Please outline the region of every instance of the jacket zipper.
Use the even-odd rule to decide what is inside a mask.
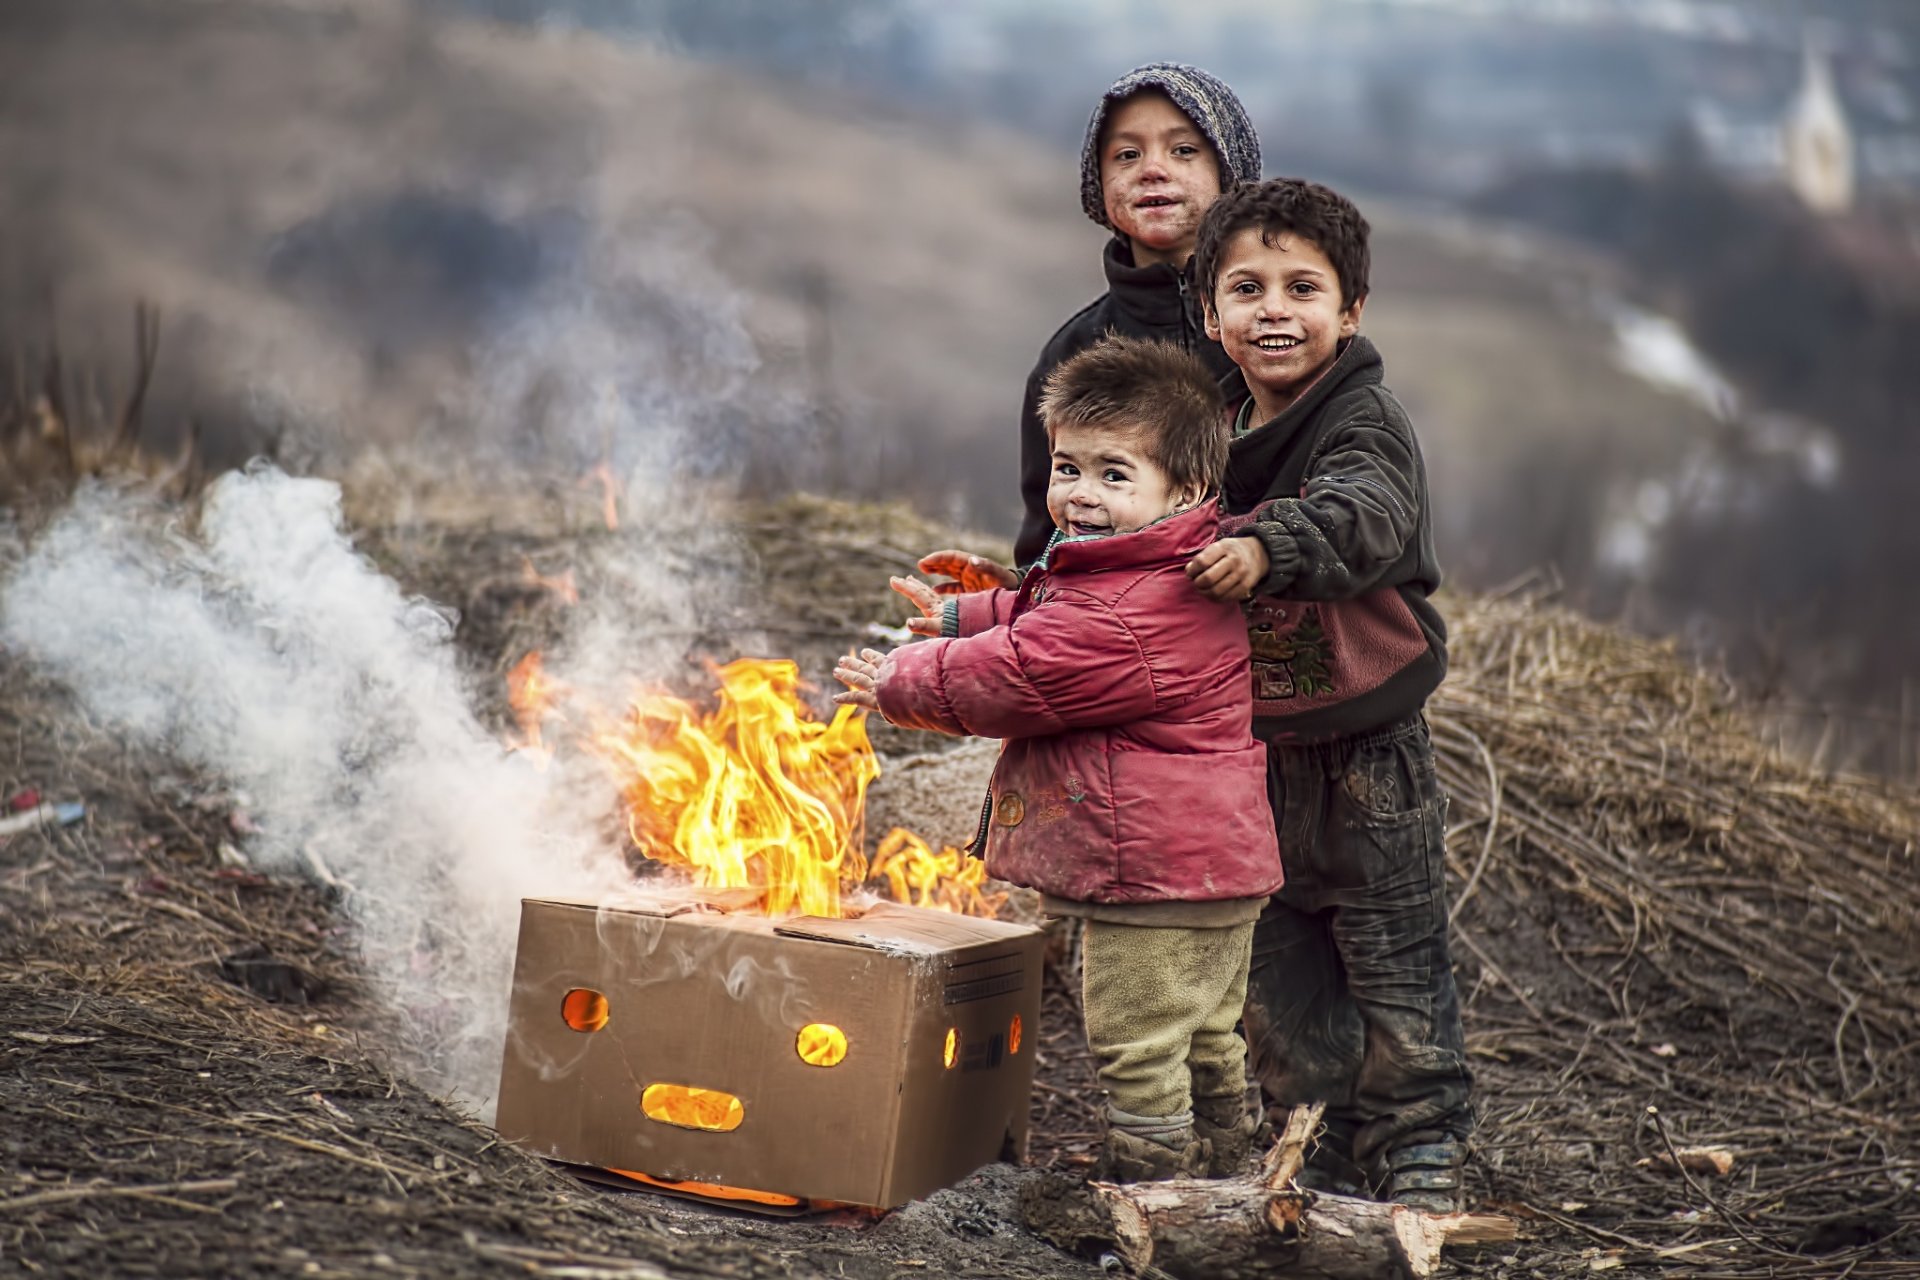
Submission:
[[[1361,486],[1377,490],[1387,498],[1396,513],[1404,519],[1408,516],[1405,508],[1389,487],[1368,477],[1363,477],[1340,475],[1331,475],[1322,478],[1327,482]]]
[[[966,850],[968,856],[984,860],[984,846],[988,832],[993,805],[993,793],[990,785],[983,803],[977,834]]]
[[[1189,308],[1189,286],[1184,270],[1176,269],[1176,282],[1180,298],[1181,321],[1183,350],[1192,353],[1193,347],[1191,318]]]

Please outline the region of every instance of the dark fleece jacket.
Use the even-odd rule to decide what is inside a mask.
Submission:
[[[1197,355],[1217,378],[1235,369],[1219,344],[1205,337],[1198,297],[1186,271],[1164,264],[1135,267],[1129,243],[1117,236],[1109,241],[1102,257],[1109,291],[1065,322],[1047,343],[1026,383],[1021,416],[1020,485],[1025,511],[1015,546],[1016,564],[1027,565],[1038,559],[1055,529],[1045,505],[1051,450],[1038,408],[1045,379],[1061,363],[1110,334],[1172,342]]]
[[[1383,383],[1383,362],[1375,346],[1364,335],[1350,340],[1325,375],[1274,420],[1234,438],[1223,491],[1225,534],[1259,538],[1272,566],[1247,609],[1254,667],[1255,733],[1269,741],[1310,742],[1375,730],[1419,710],[1446,673],[1446,631],[1429,597],[1439,584],[1424,465],[1408,414]],[[1242,413],[1250,397],[1238,370],[1222,381],[1227,401]]]

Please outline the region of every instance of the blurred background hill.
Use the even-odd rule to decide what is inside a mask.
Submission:
[[[133,304],[159,305],[163,337],[143,416],[156,449],[194,429],[216,465],[271,448],[296,465],[339,475],[412,452],[451,478],[519,467],[578,476],[599,465],[774,492],[890,496],[992,533],[1012,528],[1016,403],[1029,363],[1055,325],[1098,293],[1100,232],[1078,212],[1077,150],[1087,109],[1111,77],[1140,60],[1194,60],[1236,85],[1261,129],[1268,171],[1327,179],[1358,196],[1377,226],[1376,297],[1367,314],[1430,457],[1443,559],[1457,584],[1487,591],[1536,574],[1591,612],[1727,653],[1797,744],[1827,761],[1915,776],[1920,604],[1901,589],[1920,567],[1906,484],[1920,474],[1911,350],[1920,334],[1919,14],[1901,0],[1460,0],[1204,2],[801,0],[14,0],[0,15],[0,401],[25,416],[50,387],[103,423],[134,379]]]

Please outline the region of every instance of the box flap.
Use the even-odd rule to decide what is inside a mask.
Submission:
[[[690,913],[748,914],[755,913],[764,895],[761,890],[704,888],[687,885],[648,885],[594,899],[561,896],[523,899],[523,903],[534,902],[599,911],[616,911],[645,916],[671,918]]]
[[[844,943],[883,951],[933,954],[974,945],[1025,936],[1036,931],[1028,926],[885,902],[869,907],[860,917],[836,919],[804,915],[780,922],[773,927],[776,935]]]

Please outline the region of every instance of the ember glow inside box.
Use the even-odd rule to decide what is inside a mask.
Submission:
[[[890,1207],[951,1184],[985,1163],[1025,1151],[1041,991],[1042,934],[1029,927],[892,904],[876,905],[856,918],[773,918],[717,909],[717,900],[681,895],[609,903],[524,899],[497,1116],[500,1134],[541,1156],[727,1193],[739,1188],[794,1199]]]

